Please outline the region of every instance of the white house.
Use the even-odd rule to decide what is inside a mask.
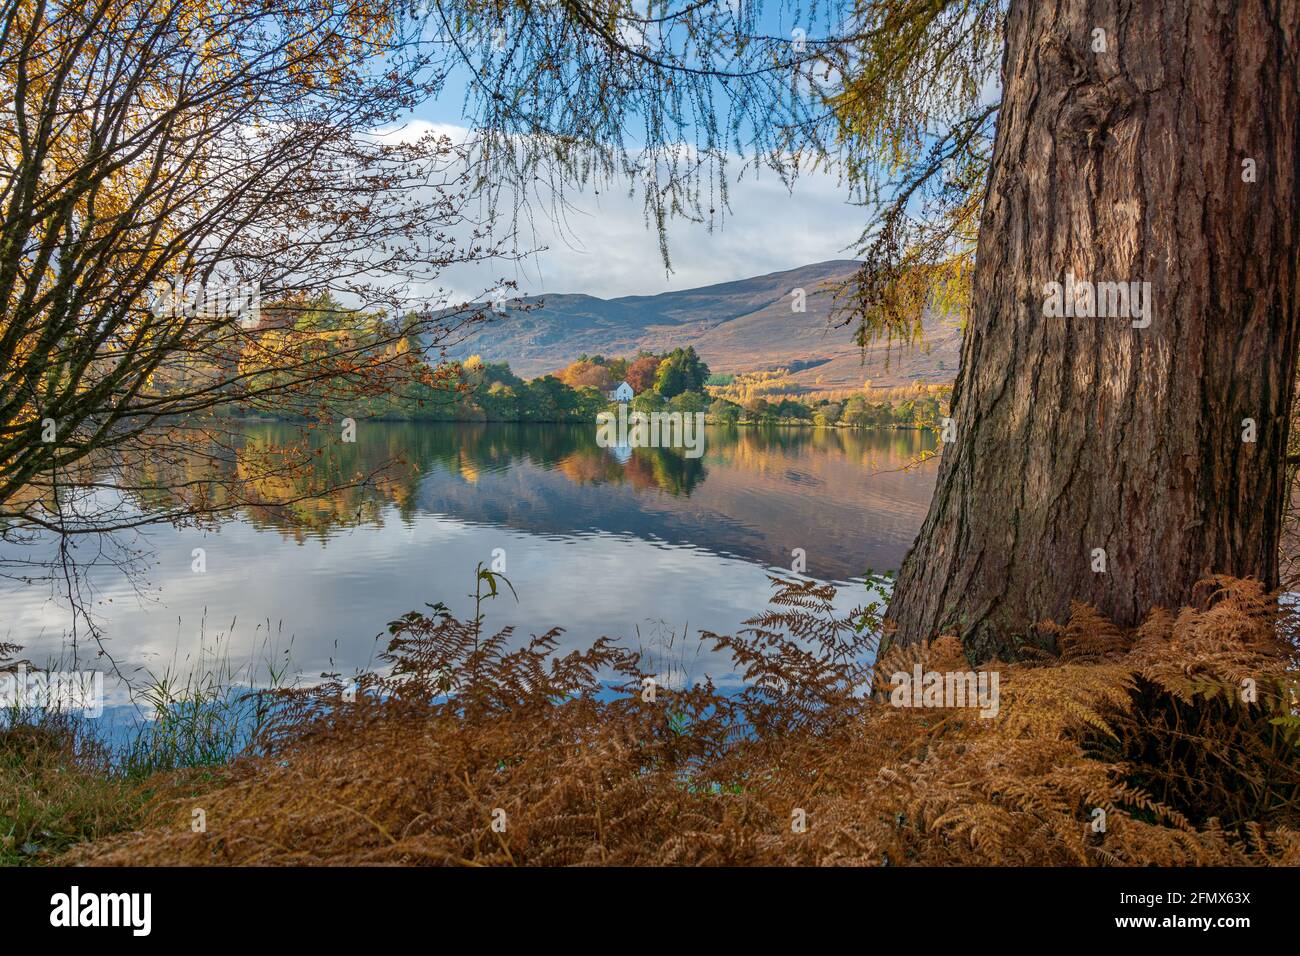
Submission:
[[[622,403],[629,402],[634,396],[634,392],[632,388],[626,381],[622,381],[608,396],[611,401],[616,401]]]

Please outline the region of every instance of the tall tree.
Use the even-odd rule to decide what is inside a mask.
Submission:
[[[1041,620],[1060,620],[1072,600],[1089,601],[1118,623],[1133,624],[1152,607],[1186,603],[1197,580],[1211,572],[1255,577],[1276,586],[1288,427],[1295,382],[1300,266],[1300,6],[1291,0],[1223,4],[1153,0],[1044,4],[1014,0],[1007,15],[1002,107],[979,234],[971,313],[952,405],[953,442],[946,447],[930,512],[899,577],[888,615],[902,642],[959,633],[973,657],[1012,656]],[[1116,282],[1148,298],[1115,315],[1119,289],[1099,284]],[[1073,280],[1074,308],[1063,315],[1053,285]]]
[[[700,360],[693,347],[672,349],[659,363],[655,376],[655,389],[666,398],[671,398],[688,391],[697,391],[701,390],[710,373],[708,367]]]

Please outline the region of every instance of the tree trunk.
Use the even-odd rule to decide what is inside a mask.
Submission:
[[[955,633],[973,660],[1013,657],[1022,640],[1041,644],[1033,625],[1065,617],[1072,599],[1091,603],[1121,624],[1132,625],[1154,606],[1179,607],[1207,572],[1252,576],[1276,586],[1289,413],[1296,375],[1300,142],[1299,1],[1012,0],[1007,21],[1002,103],[979,237],[973,308],[953,397],[953,441],[945,445],[934,499],[918,539],[903,565],[887,619],[899,644]],[[1150,283],[1146,318],[1130,296],[1129,315],[1090,317],[1084,282]],[[1124,311],[1112,287],[1092,307]],[[1056,298],[1048,283],[1066,283],[1076,283]],[[1059,307],[1071,290],[1077,297],[1064,315]]]

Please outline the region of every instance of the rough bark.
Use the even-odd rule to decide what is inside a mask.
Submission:
[[[1123,624],[1135,623],[1154,606],[1179,607],[1207,572],[1252,576],[1276,586],[1285,458],[1297,345],[1300,116],[1297,0],[1144,0],[1011,0],[1003,68],[1003,98],[979,239],[973,310],[953,399],[954,441],[945,446],[934,498],[922,530],[900,573],[887,619],[899,644],[956,633],[974,660],[1012,656],[1040,621],[1063,619],[1072,599],[1091,603]],[[1083,281],[1151,282],[1150,326],[1137,329],[1128,318],[1047,317],[1043,310],[1047,282],[1064,282],[1067,271]],[[1247,418],[1255,420],[1255,442],[1243,441]],[[1093,570],[1097,548],[1105,551],[1105,572]],[[1106,52],[1094,52],[1098,29],[1105,31]]]

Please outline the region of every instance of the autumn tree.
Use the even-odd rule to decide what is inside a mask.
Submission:
[[[625,379],[637,394],[654,387],[657,373],[661,360],[655,356],[644,355],[638,357],[627,366]]]
[[[412,41],[409,22],[388,6],[295,2],[176,0],[66,4],[38,0],[0,0],[0,355],[0,522],[9,536],[40,528],[68,536],[208,511],[214,503],[207,482],[171,486],[172,506],[144,515],[126,509],[96,510],[87,503],[103,490],[134,491],[120,476],[138,463],[230,448],[217,412],[252,409],[336,423],[354,401],[430,377],[424,354],[450,342],[478,313],[441,302],[436,276],[447,263],[493,255],[484,227],[466,212],[467,169],[464,154],[445,138],[387,132],[413,103],[435,92],[442,80],[425,47]],[[321,295],[336,304],[322,313]]]
[[[626,380],[629,363],[627,359],[620,358],[605,359],[602,363],[608,370],[611,383],[616,383]]]
[[[575,389],[586,388],[594,388],[603,392],[608,390],[612,385],[612,381],[609,369],[604,364],[597,364],[589,360],[573,362],[560,373],[559,378],[563,383]]]
[[[655,382],[655,389],[666,398],[671,398],[688,391],[700,391],[710,374],[708,366],[700,360],[693,347],[675,349],[663,357],[656,371]]]

